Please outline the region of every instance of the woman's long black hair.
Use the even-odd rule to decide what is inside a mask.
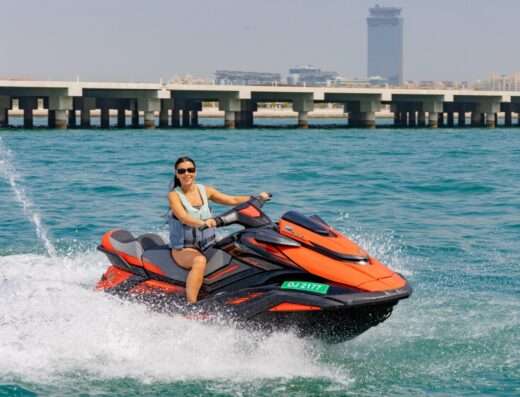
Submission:
[[[182,185],[181,184],[176,174],[176,171],[177,167],[180,163],[187,162],[191,162],[196,169],[196,164],[194,160],[187,156],[182,156],[177,159],[174,165],[174,177],[171,183],[170,182],[170,186],[169,190],[172,191],[178,186]]]

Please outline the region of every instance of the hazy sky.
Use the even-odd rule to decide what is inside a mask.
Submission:
[[[79,75],[81,80],[156,81],[184,74],[212,77],[216,69],[230,69],[287,73],[289,67],[301,64],[309,64],[337,72],[346,77],[366,77],[367,10],[377,2],[362,0],[148,0],[46,0],[2,0],[0,31],[0,77],[24,77],[42,79],[73,79]],[[379,0],[379,4],[403,7],[404,34],[405,80],[475,80],[488,77],[491,72],[508,74],[520,70],[520,0]]]

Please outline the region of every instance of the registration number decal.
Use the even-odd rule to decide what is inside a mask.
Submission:
[[[296,290],[321,294],[326,294],[331,286],[325,284],[312,282],[302,281],[284,281],[281,286],[281,289],[287,289]]]

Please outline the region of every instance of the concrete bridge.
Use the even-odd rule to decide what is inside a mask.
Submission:
[[[297,125],[302,128],[308,127],[308,115],[318,103],[334,103],[343,105],[349,126],[372,129],[376,124],[376,113],[388,106],[393,113],[395,127],[463,127],[467,125],[475,127],[497,127],[499,113],[503,113],[503,125],[509,127],[513,125],[513,114],[520,125],[520,92],[386,88],[312,87],[277,86],[244,86],[132,83],[33,81],[0,80],[0,127],[9,127],[9,112],[15,100],[23,111],[24,128],[33,127],[33,112],[39,100],[48,111],[48,128],[89,128],[91,124],[91,110],[100,111],[101,128],[110,128],[110,110],[117,110],[117,128],[134,127],[156,128],[157,123],[161,128],[178,127],[196,127],[203,102],[210,101],[218,102],[220,110],[224,111],[224,126],[228,128],[253,127],[254,114],[259,103],[288,102],[298,115]],[[131,112],[131,122],[127,125],[126,112]],[[139,121],[143,114],[143,124]]]

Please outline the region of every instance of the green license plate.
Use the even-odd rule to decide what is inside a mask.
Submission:
[[[319,283],[302,281],[284,281],[281,286],[281,289],[299,290],[300,291],[311,292],[321,294],[326,294],[331,286]]]

